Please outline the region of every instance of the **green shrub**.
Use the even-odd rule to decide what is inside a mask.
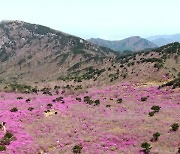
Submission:
[[[85,96],[84,98],[84,102],[88,102],[90,99],[90,97],[89,96]]]
[[[155,68],[159,69],[163,67],[163,64],[159,63],[155,63],[154,66]]]
[[[51,88],[46,87],[40,90],[44,93],[43,94],[52,96],[52,93],[50,92]]]
[[[48,113],[51,112],[49,111],[51,110],[47,110],[43,112]]]
[[[163,60],[159,58],[149,58],[145,59],[142,59],[142,62],[151,62],[151,63],[155,62],[159,63],[163,63]]]
[[[108,71],[111,71],[111,67],[110,68],[109,66]]]
[[[10,110],[12,112],[17,112],[19,110],[15,107]]]
[[[82,87],[83,86],[79,85],[74,89],[77,90],[82,89]]]
[[[43,94],[47,95],[52,96],[52,93],[49,91],[44,91]]]
[[[159,111],[161,107],[157,106],[152,106],[151,109],[155,111],[153,112],[159,112]]]
[[[26,62],[26,59],[24,57],[22,60],[21,58],[18,62],[18,65],[21,65]]]
[[[28,97],[28,99],[26,99],[26,102],[30,102],[31,101]]]
[[[147,99],[147,97],[141,97],[141,101],[146,101]]]
[[[117,103],[122,103],[123,99],[122,101],[122,98],[121,98],[117,100]]]
[[[28,109],[29,111],[33,111],[35,109],[33,107],[29,107]]]
[[[0,145],[0,151],[6,151],[6,147],[4,145]]]
[[[149,112],[149,116],[152,116],[150,117],[154,116],[155,112],[153,111],[151,112]]]
[[[54,90],[59,90],[60,88],[60,86],[56,86],[58,85],[54,86]]]
[[[180,78],[180,71],[177,76]]]
[[[95,102],[94,101],[90,99],[91,100],[86,101],[87,104],[91,105]]]
[[[154,141],[157,141],[160,136],[160,134],[161,133],[157,132],[153,134],[153,137]]]
[[[80,154],[83,148],[82,145],[75,145],[73,148],[73,153],[78,154]]]
[[[74,79],[74,82],[82,82],[82,80],[79,76],[78,78]]]
[[[5,48],[1,48],[0,51],[0,61],[3,62],[7,61],[8,60],[10,56],[7,52]]]
[[[11,141],[15,139],[15,138],[12,133],[11,133],[7,131],[3,138],[1,139],[0,144],[1,145],[9,145]]]
[[[81,102],[81,98],[79,97],[77,97],[76,100],[80,102]]]
[[[51,108],[53,105],[49,103],[49,104],[46,105]]]
[[[95,100],[94,102],[96,106],[100,104],[100,100]]]
[[[34,88],[33,87],[31,91],[34,93],[37,93],[39,90],[38,91],[37,87]]]
[[[63,97],[58,97],[54,99],[53,98],[53,102],[59,102],[63,100]]]
[[[13,136],[13,134],[9,132],[8,132],[3,136],[6,138],[12,138]]]
[[[32,88],[33,87],[22,84],[19,84],[15,83],[16,84],[11,84],[7,87],[9,87],[11,91],[16,91],[24,93],[28,93],[32,92]]]
[[[19,100],[24,98],[22,97],[17,97],[18,100],[19,98]]]
[[[146,142],[145,142],[141,144],[141,148],[142,147],[144,152],[147,154],[149,153],[151,148],[152,148],[150,144]]]
[[[170,81],[165,84],[162,85],[157,88],[160,89],[167,86],[172,86],[173,89],[178,88],[180,88],[180,77],[175,79],[171,81]]]
[[[100,104],[100,100],[94,100],[96,101],[92,100],[91,99],[89,96],[85,96],[84,98],[84,102],[87,104],[92,105],[94,104],[94,106],[98,106]]]
[[[171,125],[172,132],[173,131],[177,131],[179,128],[179,124],[177,123],[175,123]]]
[[[112,79],[111,77],[110,82],[113,82],[113,78]]]
[[[105,106],[108,108],[110,108],[112,106],[108,104],[108,105]]]

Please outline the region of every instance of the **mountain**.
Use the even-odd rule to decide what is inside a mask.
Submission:
[[[6,21],[0,23],[0,83],[8,84],[9,83],[41,83],[57,82],[62,81],[63,84],[74,84],[81,83],[85,86],[90,85],[100,85],[118,82],[125,80],[141,81],[154,80],[162,81],[162,76],[168,73],[171,80],[178,75],[179,69],[179,55],[180,47],[179,43],[175,43],[151,50],[132,53],[127,55],[120,55],[116,52],[108,48],[93,44],[81,38],[60,32],[47,27],[35,24],[32,24],[20,21]],[[144,40],[138,37],[134,37],[129,39],[137,43],[143,44]],[[128,41],[126,40],[124,44],[126,45]]]
[[[173,42],[180,42],[180,34],[175,34],[173,35],[160,35],[148,37],[147,40],[148,40],[158,45],[158,46],[162,46]]]
[[[78,37],[54,30],[44,26],[17,21],[7,21],[0,24],[0,153],[13,154],[46,154],[78,154],[82,153],[105,154],[109,153],[118,154],[143,153],[162,154],[179,153],[179,140],[180,132],[178,129],[180,124],[179,119],[180,104],[179,100],[180,96],[180,43],[176,42],[158,48],[128,53],[130,54],[118,54],[112,50],[107,48],[92,44]]]
[[[143,49],[157,48],[157,45],[149,41],[138,36],[133,36],[135,37],[130,37],[122,40],[116,41],[112,41],[100,39],[98,38],[99,39],[92,38],[88,40],[89,42],[100,45],[106,47],[110,48],[116,51],[122,51],[127,50],[136,51],[145,50]]]
[[[64,73],[69,68],[75,65],[77,67],[75,64],[81,62],[83,66],[89,61],[94,62],[101,59],[114,56],[118,53],[110,49],[93,44],[81,38],[74,36],[40,25],[27,23],[22,21],[2,21],[0,24],[0,72],[2,80],[10,80],[15,81],[20,79],[33,80],[40,79],[41,81],[54,79],[58,76]]]

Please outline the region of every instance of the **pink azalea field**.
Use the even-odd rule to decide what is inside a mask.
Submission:
[[[180,145],[180,129],[173,131],[171,130],[171,126],[174,122],[180,124],[180,89],[174,89],[168,88],[159,90],[157,86],[144,86],[136,84],[125,83],[111,86],[107,86],[100,89],[92,88],[86,93],[77,96],[71,95],[66,96],[60,92],[57,96],[54,92],[52,96],[45,95],[40,92],[37,94],[32,94],[10,93],[0,92],[0,122],[5,122],[6,130],[14,135],[14,137],[9,144],[5,145],[6,150],[0,152],[0,153],[15,154],[42,154],[46,153],[51,154],[69,154],[73,153],[92,154],[143,154],[144,152],[141,146],[142,143],[146,142],[151,145],[150,153],[159,154],[176,154]],[[155,112],[154,116],[150,116],[148,112],[152,112],[151,106],[159,106],[160,108],[159,112]],[[157,141],[153,141],[153,134],[157,132],[161,133]],[[73,151],[74,146],[80,146],[80,152]],[[2,128],[0,131],[0,138],[2,139],[5,134]],[[84,101],[84,96],[89,96],[90,100]],[[18,110],[13,112],[12,108],[17,108]],[[55,98],[63,97],[59,99]]]

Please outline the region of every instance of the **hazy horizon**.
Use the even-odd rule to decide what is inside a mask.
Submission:
[[[19,20],[32,23],[44,25],[63,32],[81,37],[85,39],[92,38],[100,38],[110,40],[118,40],[133,36],[139,36],[145,38],[156,35],[171,35],[179,33],[180,21],[177,20],[180,13],[179,7],[180,5],[180,0],[157,0],[152,2],[152,0],[109,0],[105,1],[101,0],[78,0],[74,1],[66,0],[54,0],[48,1],[38,0],[25,0],[27,1],[19,0],[14,1],[10,0],[5,1],[1,2],[0,16],[0,20]]]

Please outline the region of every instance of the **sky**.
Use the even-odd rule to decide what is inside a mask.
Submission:
[[[81,37],[85,39],[92,38],[101,38],[111,40],[118,40],[132,36],[140,36],[145,38],[151,36],[156,35],[160,35],[180,33],[180,22],[179,18],[180,12],[180,0],[0,0],[0,20],[19,20],[32,23],[44,25],[52,28],[58,30]]]

